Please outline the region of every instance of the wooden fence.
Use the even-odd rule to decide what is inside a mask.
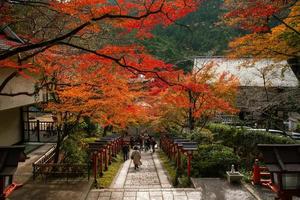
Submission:
[[[90,173],[89,167],[86,163],[86,165],[82,164],[83,165],[77,164],[65,164],[57,163],[59,164],[53,163],[46,163],[44,164],[36,164],[35,167],[35,173],[34,178],[38,177],[36,176],[41,176],[46,179],[51,178],[57,178],[62,179],[60,178],[65,178],[68,180],[69,178],[84,177],[88,177],[88,181],[90,177]]]
[[[55,150],[56,146],[54,146],[50,149],[42,156],[35,162],[33,164],[33,180],[35,180],[37,176],[41,176],[46,179],[49,178],[66,178],[67,180],[70,178],[80,177],[87,176],[89,181],[90,175],[89,164],[81,164],[83,165],[75,164],[69,164],[53,163],[55,152]]]

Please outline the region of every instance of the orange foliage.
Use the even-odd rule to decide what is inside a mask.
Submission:
[[[50,52],[45,52],[48,57],[40,55],[37,60],[40,65],[46,67],[44,72],[47,77],[54,79],[56,83],[55,94],[57,101],[48,103],[47,109],[55,111],[59,113],[63,113],[67,112],[84,116],[88,116],[96,122],[104,126],[111,125],[118,127],[124,127],[130,123],[135,123],[138,121],[147,121],[147,107],[140,105],[137,103],[144,93],[141,89],[141,84],[130,83],[131,75],[125,68],[113,67],[111,61],[95,56],[87,54],[81,56],[79,61],[78,56],[71,56],[66,59],[62,56],[57,54],[50,56]]]
[[[268,23],[270,18],[279,17],[280,15],[280,11],[287,7],[284,7],[293,1],[272,1],[268,0],[260,1],[249,1],[247,5],[244,1],[233,3],[233,0],[226,0],[227,4],[231,10],[230,11],[225,18],[230,25],[236,25],[241,28],[252,29],[255,33],[250,33],[242,37],[234,39],[229,45],[231,50],[230,57],[244,57],[265,58],[269,58],[277,60],[286,60],[292,57],[298,57],[300,50],[300,3],[299,1],[295,3],[290,7],[288,16],[281,21],[278,25],[270,28]],[[264,3],[265,7],[260,7],[256,5]],[[263,30],[264,25],[267,30]],[[268,7],[272,7],[272,9],[268,9]]]
[[[218,113],[234,113],[238,111],[234,108],[235,102],[235,97],[238,85],[238,80],[233,76],[225,72],[222,74],[216,74],[214,71],[214,67],[213,63],[208,63],[200,69],[195,69],[191,74],[181,74],[179,79],[177,85],[168,88],[160,93],[159,101],[155,105],[157,110],[160,114],[160,118],[168,117],[170,112],[177,113],[176,116],[168,120],[173,120],[178,117],[181,125],[185,124],[187,120],[189,111],[191,111],[192,116],[196,121],[204,117],[211,117]]]
[[[31,38],[27,38],[28,43],[13,47],[0,55],[1,66],[9,68],[22,68],[21,72],[29,70],[40,74],[40,84],[45,84],[54,96],[54,101],[48,103],[47,109],[60,113],[71,113],[82,116],[88,116],[103,126],[111,125],[124,128],[127,124],[136,123],[152,122],[162,117],[167,107],[175,107],[183,110],[193,108],[193,117],[200,118],[204,115],[209,115],[214,112],[235,112],[232,106],[236,82],[234,78],[225,74],[216,79],[212,69],[212,65],[204,67],[200,72],[186,75],[181,71],[175,71],[172,65],[163,62],[148,54],[145,48],[133,42],[138,37],[151,37],[150,30],[159,24],[166,26],[183,17],[198,8],[200,0],[158,0],[132,1],[118,0],[114,1],[104,0],[64,0],[60,1],[52,0],[47,7],[56,17],[63,16],[58,33],[37,34]],[[34,58],[30,65],[26,60],[10,59],[19,53],[23,53],[22,57],[32,55]],[[110,35],[111,39],[118,38],[121,44],[114,41],[101,41],[103,35]],[[17,17],[12,15],[12,19],[17,21]],[[188,97],[188,93],[192,93],[192,99]],[[143,77],[138,77],[142,73]]]

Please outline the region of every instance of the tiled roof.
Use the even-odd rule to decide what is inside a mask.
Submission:
[[[220,74],[224,72],[227,72],[235,76],[239,79],[241,86],[257,86],[261,87],[264,86],[264,81],[262,77],[263,71],[267,66],[273,65],[273,69],[267,73],[265,73],[266,76],[267,86],[274,87],[298,87],[298,82],[297,78],[291,69],[287,67],[287,62],[282,62],[276,63],[268,59],[264,59],[259,61],[254,62],[249,59],[240,59],[230,60],[225,58],[217,57],[218,58],[212,57],[214,58],[196,58],[194,61],[194,66],[195,70],[210,62],[214,62],[216,65],[215,69],[217,74]],[[247,67],[243,66],[247,63]]]

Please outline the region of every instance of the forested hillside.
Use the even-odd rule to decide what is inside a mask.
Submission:
[[[143,42],[153,54],[169,62],[177,64],[194,56],[199,55],[223,55],[227,47],[228,42],[233,38],[241,34],[241,31],[230,28],[221,22],[220,18],[225,11],[222,7],[223,0],[205,0],[196,12],[190,14],[170,27],[165,28],[160,26],[156,28],[153,32],[155,36],[154,38],[144,41]]]

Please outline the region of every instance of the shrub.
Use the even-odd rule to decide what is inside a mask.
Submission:
[[[213,135],[210,130],[206,129],[202,129],[196,128],[196,130],[195,128],[189,136],[188,134],[188,139],[192,140],[193,141],[198,143],[199,144],[210,144],[212,143],[214,138]]]
[[[71,134],[64,142],[63,140],[62,149],[62,150],[64,154],[64,158],[63,162],[65,163],[78,164],[83,164],[87,163],[88,157],[86,149],[86,147],[82,141],[84,134],[80,132],[78,132]]]
[[[300,132],[300,123],[298,123],[295,131],[298,132]]]
[[[219,124],[209,124],[208,129],[212,131],[215,139],[219,141],[223,145],[233,148],[235,153],[240,156],[241,160],[241,164],[248,169],[250,169],[255,159],[259,156],[259,152],[256,144],[290,144],[295,143],[291,138],[278,135],[263,131],[256,131],[239,128],[232,127],[227,125]]]
[[[239,157],[238,156],[234,154],[233,149],[219,144],[214,144],[212,145],[199,145],[198,150],[194,155],[194,156],[192,160],[192,176],[197,177],[221,177],[225,174],[226,170],[229,170],[232,164],[238,165],[239,161]]]
[[[290,144],[295,143],[291,138],[278,135],[262,131],[238,131],[235,137],[235,143],[234,147],[235,151],[242,159],[242,163],[245,167],[249,169],[251,168],[254,161],[259,155],[259,151],[257,147],[257,144]]]

